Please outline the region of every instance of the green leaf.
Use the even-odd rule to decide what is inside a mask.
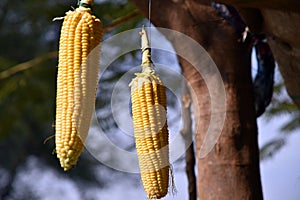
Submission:
[[[260,160],[265,160],[272,157],[275,153],[276,154],[285,144],[286,143],[285,138],[279,138],[270,141],[263,145],[260,150]]]

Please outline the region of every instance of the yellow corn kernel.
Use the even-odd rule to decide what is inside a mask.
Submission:
[[[101,21],[91,14],[91,9],[81,6],[75,10],[67,12],[62,25],[59,46],[59,55],[58,66],[56,100],[56,113],[55,132],[56,152],[62,166],[66,171],[76,164],[77,160],[84,148],[84,142],[87,136],[94,107],[98,78],[100,55],[100,44],[102,37],[102,26]],[[92,5],[93,1],[84,1],[85,5]]]
[[[161,80],[155,74],[152,65],[149,45],[146,33],[143,28],[141,33],[142,37],[142,44],[143,56],[142,63],[143,69],[142,73],[137,73],[136,76],[130,84],[131,88],[132,109],[134,128],[134,133],[139,163],[143,185],[149,199],[158,199],[163,197],[167,194],[169,185],[169,174],[170,166],[169,161],[168,132],[166,116],[166,92]]]

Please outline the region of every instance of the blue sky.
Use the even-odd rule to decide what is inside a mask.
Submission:
[[[277,153],[271,158],[267,160],[261,161],[261,175],[263,187],[264,196],[266,200],[282,200],[286,199],[293,200],[298,200],[300,196],[300,154],[299,147],[300,135],[298,130],[297,133],[292,134],[288,137],[287,144]],[[281,134],[279,128],[281,123],[288,119],[288,116],[276,118],[267,124],[264,119],[258,119],[259,131],[259,144],[261,145],[273,138]]]

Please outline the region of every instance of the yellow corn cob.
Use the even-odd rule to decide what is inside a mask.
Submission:
[[[84,142],[87,135],[94,107],[98,79],[98,75],[100,55],[100,42],[102,38],[102,26],[101,21],[91,14],[91,9],[89,8],[93,3],[93,1],[82,1],[80,5],[76,10],[67,12],[62,25],[59,46],[59,56],[57,82],[56,108],[55,137],[57,158],[59,158],[61,166],[66,170],[70,169],[72,165],[75,165],[84,147]]]
[[[169,171],[170,167],[169,160],[168,135],[166,116],[166,92],[161,80],[156,76],[152,67],[150,48],[147,37],[146,32],[143,27],[141,34],[142,38],[142,44],[143,56],[142,63],[143,69],[142,73],[136,73],[137,77],[133,79],[130,84],[131,88],[132,108],[134,131],[136,146],[143,185],[149,199],[158,199],[163,197],[168,193],[169,175]]]

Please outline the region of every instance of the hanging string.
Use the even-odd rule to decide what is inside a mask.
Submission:
[[[149,30],[149,44],[151,48],[151,0],[148,0],[148,14],[149,26],[148,24]]]

